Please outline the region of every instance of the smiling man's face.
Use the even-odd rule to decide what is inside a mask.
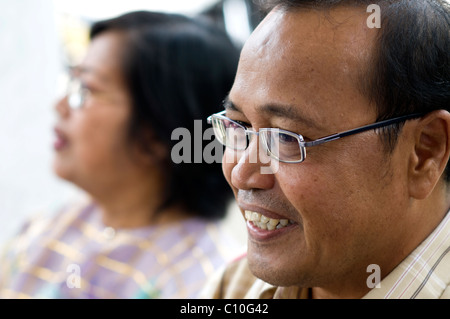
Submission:
[[[253,221],[247,221],[248,235],[248,259],[251,270],[258,277],[270,283],[281,286],[342,286],[342,278],[357,282],[359,286],[365,286],[368,264],[382,265],[382,271],[388,271],[399,262],[400,251],[404,248],[401,230],[397,227],[407,204],[406,197],[406,159],[401,154],[401,145],[391,154],[386,153],[378,135],[372,130],[306,149],[306,160],[302,163],[280,163],[276,174],[261,174],[262,163],[249,160],[250,154],[257,151],[257,139],[253,139],[247,150],[238,155],[238,159],[234,161],[235,151],[227,148],[223,162],[224,174],[234,192],[243,215],[272,220],[286,219],[290,221],[286,226],[273,230],[262,229]],[[254,32],[243,49],[235,82],[229,95],[225,116],[244,123],[253,130],[270,127],[284,129],[303,135],[306,141],[376,122],[375,106],[361,93],[361,79],[368,66],[377,31],[366,26],[367,15],[364,8],[343,7],[325,11],[296,10],[288,12],[278,10],[272,11]],[[389,251],[385,250],[394,240],[398,244]]]

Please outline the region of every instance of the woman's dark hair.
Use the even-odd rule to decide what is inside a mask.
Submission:
[[[444,0],[263,0],[259,3],[266,12],[278,5],[285,10],[293,10],[297,8],[322,9],[330,9],[337,6],[359,6],[365,9],[371,4],[378,4],[381,9],[381,26],[379,36],[372,57],[367,66],[361,73],[361,91],[377,105],[378,121],[412,113],[426,113],[441,109],[450,111],[450,15],[449,4]],[[382,130],[381,137],[388,151],[392,151],[395,147],[402,124]],[[445,178],[450,183],[450,169],[448,163]]]
[[[174,14],[140,11],[125,14],[116,18],[98,22],[92,26],[90,34],[91,39],[106,31],[121,32],[124,36],[122,69],[133,103],[129,131],[130,139],[151,150],[146,133],[150,129],[159,141],[166,145],[169,151],[180,141],[171,139],[172,133],[177,128],[189,129],[194,143],[194,120],[201,120],[203,130],[210,126],[205,121],[208,116],[223,109],[222,102],[233,84],[240,52],[233,44],[225,32],[205,21]],[[185,163],[175,164],[169,157],[165,166],[160,169],[166,169],[167,179],[166,197],[161,209],[172,204],[179,204],[192,213],[205,218],[219,218],[225,215],[228,202],[232,196],[232,192],[223,175],[220,163]],[[211,141],[202,141],[204,146]]]

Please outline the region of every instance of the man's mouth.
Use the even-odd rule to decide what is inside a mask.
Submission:
[[[254,225],[261,229],[265,230],[269,230],[269,231],[283,228],[289,226],[289,225],[295,223],[291,220],[287,219],[278,219],[270,218],[260,213],[251,211],[249,210],[245,210],[245,218],[247,221],[251,221]]]

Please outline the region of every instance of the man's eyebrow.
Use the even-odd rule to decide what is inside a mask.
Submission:
[[[286,105],[271,103],[260,106],[259,108],[258,108],[260,112],[267,114],[269,116],[300,122],[305,125],[309,127],[313,127],[319,130],[324,129],[317,122],[309,118],[300,112],[299,113],[298,107],[291,105]],[[223,105],[225,110],[236,111],[242,113],[241,108],[237,105],[227,96],[224,100]]]
[[[308,127],[312,127],[318,130],[324,129],[315,121],[309,117],[302,113],[298,106],[270,103],[259,107],[260,112],[266,113],[270,116],[276,117],[296,122],[300,122]]]
[[[238,106],[232,102],[228,94],[223,101],[223,106],[225,110],[235,111],[239,112],[243,113],[242,112]]]

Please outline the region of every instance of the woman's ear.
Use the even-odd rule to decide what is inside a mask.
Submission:
[[[158,164],[166,160],[169,155],[169,146],[163,142],[159,140],[151,130],[146,129],[141,135],[136,147],[137,158],[144,164]]]
[[[450,149],[450,113],[444,110],[440,110],[429,113],[418,122],[414,136],[414,150],[410,159],[409,174],[409,191],[411,196],[418,199],[424,199],[431,193],[438,182],[441,178],[444,172],[449,159]]]

